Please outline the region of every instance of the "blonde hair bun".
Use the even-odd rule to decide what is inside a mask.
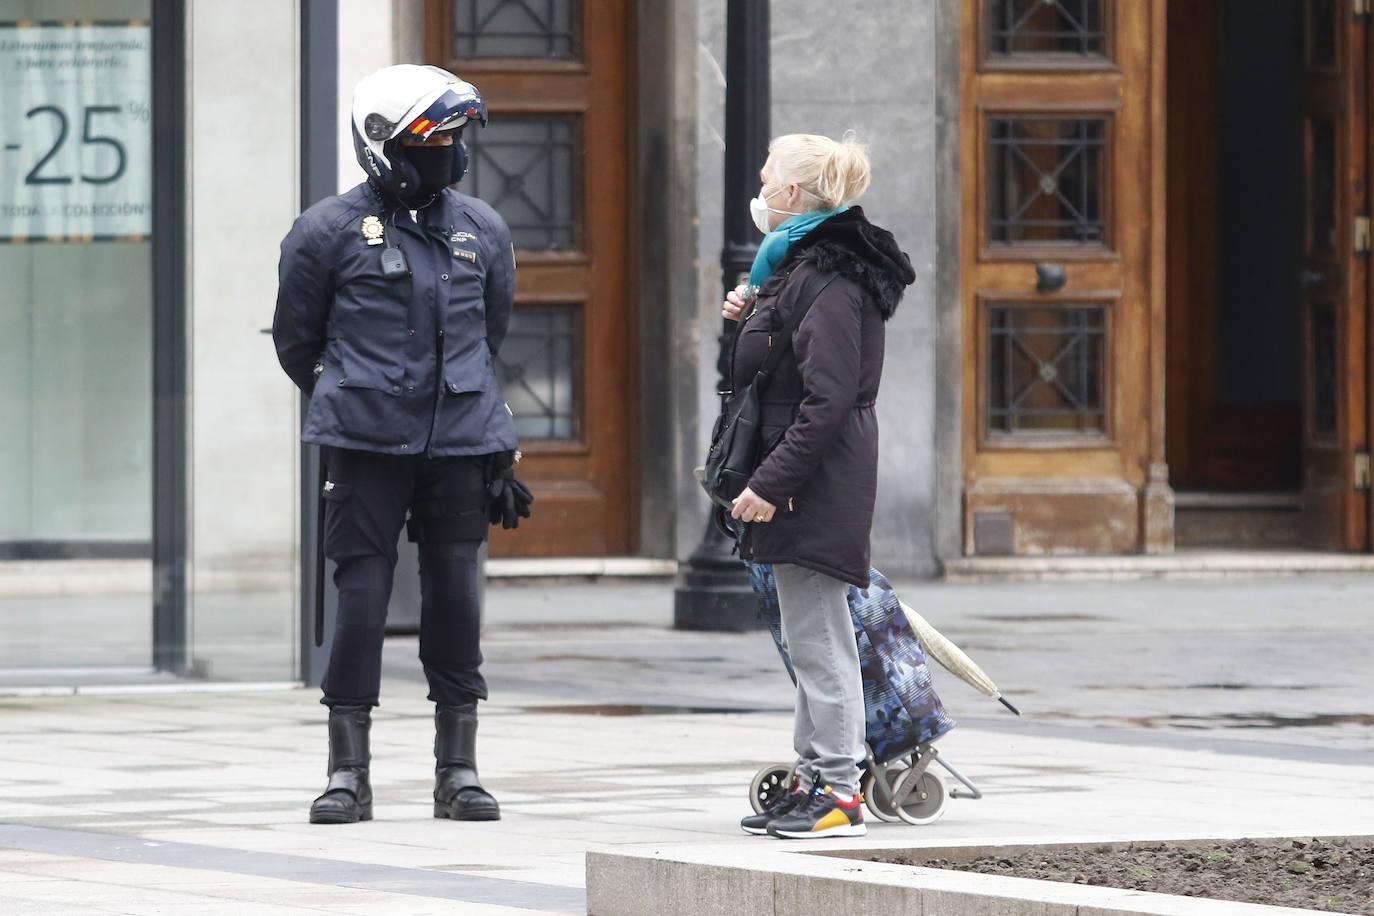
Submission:
[[[848,130],[839,141],[823,135],[807,134],[789,134],[774,138],[768,146],[779,181],[784,184],[796,184],[820,203],[820,208],[833,209],[850,204],[864,193],[870,181],[870,162],[867,146],[858,142],[854,130]]]

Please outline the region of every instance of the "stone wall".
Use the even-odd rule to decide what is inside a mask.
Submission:
[[[271,324],[275,301],[278,246],[299,209],[299,145],[292,126],[298,123],[299,33],[296,7],[264,0],[245,0],[235,4],[196,4],[188,16],[187,82],[191,89],[187,140],[191,405],[190,455],[192,558],[195,589],[285,587],[292,581],[297,501],[296,392],[278,366],[270,337],[260,332]],[[244,49],[251,49],[252,66],[244,66]]]

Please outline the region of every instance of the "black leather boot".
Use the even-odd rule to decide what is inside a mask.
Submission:
[[[500,816],[498,802],[479,784],[475,760],[475,739],[477,727],[476,702],[460,706],[439,704],[435,712],[436,735],[435,743],[436,779],[434,794],[434,817],[474,821],[498,820]]]
[[[325,792],[312,803],[309,821],[319,824],[353,823],[372,819],[372,793],[369,779],[370,753],[369,748],[370,706],[332,706],[330,710],[328,724],[329,746],[328,782]]]

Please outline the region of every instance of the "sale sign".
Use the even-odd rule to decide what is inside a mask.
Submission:
[[[0,241],[75,241],[148,237],[152,223],[151,166],[151,33],[147,23],[98,23],[0,22]]]

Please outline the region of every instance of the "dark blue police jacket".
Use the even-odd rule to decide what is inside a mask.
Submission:
[[[311,397],[301,438],[306,442],[398,455],[473,455],[515,449],[517,440],[513,419],[504,401],[491,364],[507,331],[513,299],[514,258],[509,229],[500,216],[484,202],[448,188],[413,220],[409,210],[390,201],[386,207],[366,182],[338,196],[321,201],[302,214],[282,243],[273,336],[280,363],[290,378]],[[390,277],[383,273],[383,252],[394,246],[403,254],[407,270]]]

